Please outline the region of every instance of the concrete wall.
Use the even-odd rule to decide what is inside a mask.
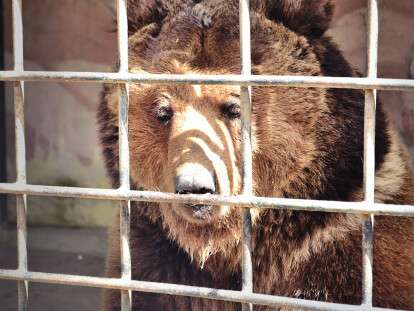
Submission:
[[[412,31],[414,27],[414,2],[410,0],[401,0],[397,1],[380,1],[380,33],[379,56],[378,73],[380,77],[391,78],[412,79],[414,75],[414,36]],[[348,60],[362,72],[366,70],[366,32],[365,21],[366,9],[366,0],[337,0],[337,9],[333,26],[329,34],[336,39]],[[414,157],[414,92],[401,92],[381,91],[379,95],[389,114],[391,120],[399,131]]]
[[[87,187],[109,187],[96,135],[95,114],[101,88],[100,84],[60,83],[26,83],[26,111],[28,178],[30,183]],[[32,70],[105,71],[110,71],[116,59],[116,36],[114,18],[114,4],[112,0],[24,0],[24,23],[25,69]],[[414,39],[412,32],[414,28],[414,2],[410,0],[381,1],[380,58],[379,73],[382,77],[399,78],[411,78],[414,73],[413,53]],[[29,223],[34,224],[47,224],[77,226],[106,226],[116,211],[116,205],[108,202],[52,198],[29,198]],[[330,35],[336,38],[347,57],[361,72],[365,72],[366,37],[365,32],[365,0],[337,0],[337,9]],[[380,92],[380,96],[390,112],[393,121],[414,155],[414,93]],[[12,95],[8,87],[8,167],[9,181],[14,179],[14,152]],[[5,7],[4,14],[8,22],[5,30],[8,67],[11,68],[10,17],[10,1],[3,0]],[[9,211],[13,219],[14,207],[11,199]]]
[[[100,150],[97,144],[97,134],[95,120],[95,115],[102,84],[62,83],[25,83],[26,110],[27,164],[28,182],[36,184],[105,188],[110,186],[106,176]],[[116,59],[116,27],[114,22],[112,1],[92,0],[32,0],[23,2],[24,20],[24,44],[25,70],[73,71],[111,71]],[[113,215],[116,211],[116,204],[110,202],[70,199],[29,197],[29,224],[44,224],[78,226],[105,226],[110,223]],[[8,172],[9,180],[13,180],[15,175],[14,156],[13,111],[11,88],[7,87],[8,108],[7,113],[9,134],[8,151]],[[7,61],[10,68],[12,64],[11,53],[11,40],[7,40]],[[10,1],[5,1],[7,26],[10,27]],[[10,199],[10,214],[13,219],[15,211]],[[11,34],[10,30],[6,28],[6,33]]]

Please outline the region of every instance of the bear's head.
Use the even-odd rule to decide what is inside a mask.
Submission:
[[[190,193],[232,195],[240,194],[241,186],[240,151],[241,147],[240,90],[239,86],[170,84],[140,84],[129,85],[129,126],[131,177],[134,184],[145,189],[184,194]],[[362,100],[359,92],[338,91],[310,88],[267,87],[252,87],[252,125],[254,190],[256,195],[263,196],[326,199],[349,199],[349,193],[361,183]],[[130,71],[169,74],[240,74],[238,1],[211,1],[195,4],[191,1],[140,1],[130,12],[130,20],[137,13],[148,13],[148,18],[137,17],[138,24],[131,24],[134,31],[129,40]],[[332,6],[329,0],[289,0],[271,1],[251,1],[252,70],[254,74],[289,75],[336,75],[349,76],[354,73],[333,44],[323,36],[332,15]],[[241,236],[240,208],[224,205],[219,206],[161,203],[158,208],[149,208],[150,220],[160,221],[171,237],[191,255],[203,261],[210,255],[218,252],[226,254],[233,252]],[[115,179],[117,175],[117,110],[118,98],[115,85],[107,89],[100,113],[101,132],[108,165]],[[253,211],[256,224],[265,212]],[[320,214],[317,222],[326,221]]]

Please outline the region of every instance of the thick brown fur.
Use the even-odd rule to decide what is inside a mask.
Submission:
[[[353,90],[274,87],[252,87],[252,116],[254,193],[259,196],[351,201],[362,200],[363,134],[364,92]],[[206,86],[130,84],[129,129],[132,185],[150,190],[174,192],[174,179],[183,167],[190,164],[215,172],[218,193],[227,195],[240,193],[240,120],[230,120],[221,110],[225,102],[239,102],[239,88],[230,86]],[[253,220],[254,292],[316,300],[354,304],[361,304],[361,219],[359,215],[279,210],[252,210]],[[240,209],[227,206],[217,206],[207,221],[194,220],[183,206],[174,204],[134,203],[132,208],[131,235],[132,273],[135,280],[173,283],[239,290],[241,286],[240,263]],[[164,73],[240,73],[238,15],[238,1],[129,0],[130,41],[130,71]],[[252,69],[255,74],[330,76],[357,76],[332,40],[324,35],[332,14],[333,6],[329,0],[252,1],[251,15],[252,33]],[[375,220],[374,251],[374,302],[375,306],[414,309],[414,221],[410,218],[377,216]],[[376,135],[376,201],[398,204],[414,204],[414,178],[410,159],[378,103]],[[108,170],[114,185],[118,185],[118,141],[117,110],[118,95],[116,86],[106,86],[98,114],[99,132]],[[193,298],[133,292],[133,310],[241,310],[240,304]],[[112,231],[107,275],[120,277],[118,225]],[[106,291],[104,310],[120,310],[120,291]],[[174,113],[164,124],[156,117],[167,108]],[[254,310],[290,310],[259,306]]]

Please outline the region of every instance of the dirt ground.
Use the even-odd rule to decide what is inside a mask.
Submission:
[[[29,270],[33,271],[93,276],[102,276],[104,271],[104,260],[106,252],[106,230],[100,229],[78,229],[38,228],[29,228],[28,255]],[[101,289],[29,283],[29,311],[67,311],[71,310],[84,311],[100,310]],[[13,227],[8,227],[0,230],[0,269],[15,269],[17,259],[16,242],[16,233]],[[0,311],[17,311],[17,282],[0,280]]]

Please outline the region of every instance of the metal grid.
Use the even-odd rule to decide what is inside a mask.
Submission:
[[[282,306],[312,310],[387,310],[372,306],[372,256],[374,215],[414,216],[414,206],[374,203],[375,155],[375,124],[376,90],[414,90],[414,80],[377,79],[378,27],[378,0],[368,0],[368,76],[364,78],[286,76],[251,76],[249,0],[240,0],[240,47],[242,71],[240,75],[189,75],[133,74],[128,72],[128,33],[126,0],[118,0],[118,29],[119,71],[115,73],[83,72],[35,72],[25,71],[23,65],[23,39],[22,0],[12,0],[13,16],[14,71],[0,71],[0,81],[14,81],[14,90],[17,179],[15,183],[0,183],[0,193],[15,194],[17,199],[18,259],[18,268],[14,270],[0,270],[0,279],[18,280],[18,311],[28,309],[28,282],[33,282],[117,289],[122,291],[122,311],[131,310],[131,291],[137,291],[215,299],[243,303],[243,310],[252,310],[252,305]],[[255,85],[279,85],[301,87],[365,89],[364,158],[364,202],[345,202],[255,197],[252,190],[251,115],[251,89]],[[228,84],[241,85],[242,113],[242,151],[243,193],[239,196],[203,195],[180,195],[159,192],[130,190],[129,177],[128,130],[128,85],[132,82],[161,83]],[[250,211],[251,207],[330,212],[360,213],[365,215],[363,223],[363,300],[362,305],[357,306],[298,299],[253,293],[251,247],[251,224]],[[24,81],[71,81],[119,83],[119,147],[120,187],[116,189],[102,189],[59,187],[27,184],[24,127]],[[243,221],[242,291],[235,291],[182,285],[131,280],[131,258],[129,248],[130,201],[179,202],[244,206]],[[119,279],[32,272],[27,270],[26,195],[86,198],[94,199],[115,200],[120,202],[121,265],[122,271]]]

